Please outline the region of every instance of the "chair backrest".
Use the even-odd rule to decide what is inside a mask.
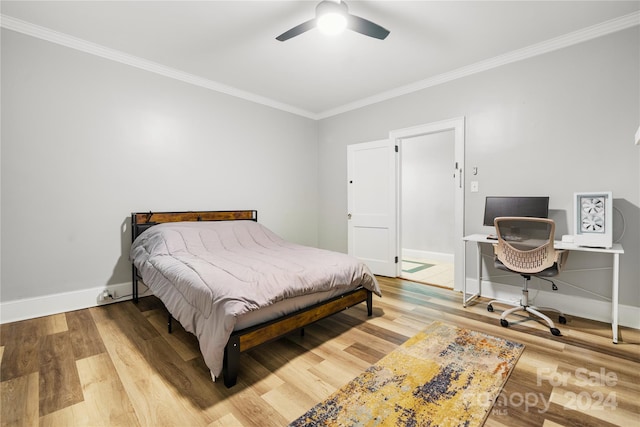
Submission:
[[[495,253],[499,261],[511,270],[521,273],[534,274],[553,266],[557,258],[554,243],[555,224],[553,220],[544,218],[516,217],[497,217],[494,221],[498,242],[495,246]]]

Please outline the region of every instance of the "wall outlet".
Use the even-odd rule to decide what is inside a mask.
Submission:
[[[109,301],[114,299],[115,297],[115,293],[111,293],[109,290],[105,289],[99,294],[98,299],[100,301]]]

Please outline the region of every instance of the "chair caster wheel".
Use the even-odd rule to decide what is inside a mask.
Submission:
[[[566,324],[567,322],[566,318],[563,316],[559,316],[559,323],[562,324]]]
[[[489,312],[493,312],[494,310],[493,306],[490,303],[487,307],[487,311]]]
[[[501,326],[506,327],[510,326],[508,321],[504,319],[500,319],[500,322]]]
[[[555,336],[560,336],[561,334],[560,330],[556,328],[550,328],[551,333]]]

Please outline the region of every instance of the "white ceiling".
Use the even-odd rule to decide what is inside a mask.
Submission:
[[[313,30],[285,42],[276,41],[275,36],[314,16],[316,1],[73,1],[1,1],[2,26],[98,54],[106,47],[110,57],[201,85],[313,118],[320,118],[423,87],[473,71],[483,69],[640,24],[640,1],[348,1],[349,12],[382,25],[392,32],[384,42],[352,32],[330,37]]]

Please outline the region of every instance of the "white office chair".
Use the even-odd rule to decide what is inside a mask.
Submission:
[[[551,219],[522,217],[499,217],[493,220],[498,238],[498,243],[494,244],[495,262],[495,267],[502,270],[518,273],[524,278],[522,297],[518,305],[497,300],[492,301],[488,304],[487,311],[494,312],[493,303],[507,304],[514,307],[504,311],[500,318],[500,322],[503,327],[509,327],[507,316],[518,311],[525,311],[541,318],[547,323],[552,334],[557,336],[561,334],[551,319],[540,311],[554,311],[559,314],[559,323],[566,324],[566,319],[563,313],[553,308],[530,306],[528,299],[528,284],[532,275],[544,279],[548,277],[556,276],[563,267],[568,255],[567,251],[554,249],[555,222]],[[558,289],[552,282],[554,291]]]

